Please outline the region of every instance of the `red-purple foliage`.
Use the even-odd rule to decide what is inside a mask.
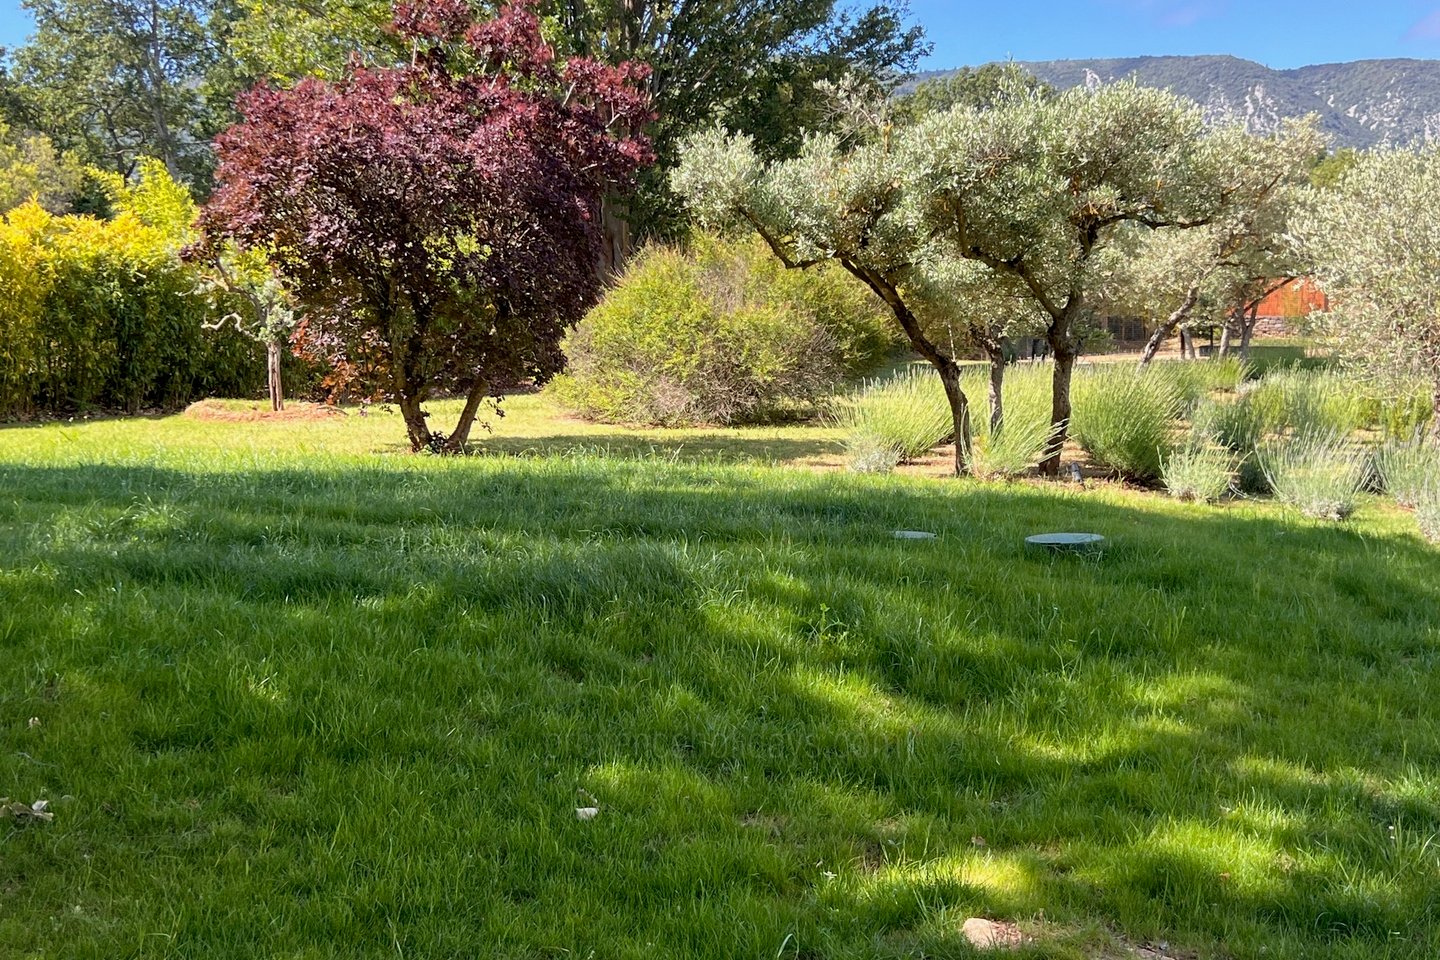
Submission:
[[[615,68],[582,58],[559,63],[541,35],[532,0],[517,0],[492,20],[477,22],[465,0],[398,3],[393,28],[414,43],[415,57],[409,66],[381,69],[354,67],[341,82],[306,80],[288,91],[259,86],[239,101],[244,120],[219,137],[217,187],[201,218],[206,234],[265,249],[307,310],[307,338],[335,362],[368,373],[402,410],[413,447],[461,450],[481,401],[504,383],[551,376],[562,364],[558,341],[597,296],[601,200],[607,191],[627,186],[639,168],[653,161],[648,140],[638,132],[653,117],[641,85],[648,68],[628,63]],[[466,395],[466,412],[449,438],[429,431],[420,405],[438,389]]]

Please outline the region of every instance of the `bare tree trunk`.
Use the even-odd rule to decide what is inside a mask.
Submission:
[[[947,362],[935,364],[940,375],[951,411],[955,443],[954,467],[957,477],[967,473],[972,445],[972,437],[968,399],[960,385],[960,370],[958,364],[948,360]]]
[[[1006,361],[1004,350],[1000,344],[986,344],[985,348],[989,361],[989,391],[988,395],[991,437],[998,435],[1002,429],[1004,420],[1003,389]]]
[[[601,203],[601,225],[602,239],[598,269],[601,280],[608,280],[622,271],[633,249],[634,243],[629,223],[624,217],[624,202],[614,196],[606,196]]]
[[[1231,340],[1236,317],[1232,314],[1231,316],[1227,317],[1222,327],[1222,330],[1218,353],[1219,357],[1223,358],[1229,356],[1231,347]]]
[[[1054,366],[1052,382],[1052,425],[1054,429],[1054,439],[1045,459],[1040,465],[1041,474],[1053,478],[1059,475],[1062,451],[1068,437],[1069,425],[1072,415],[1071,390],[1074,367],[1078,353],[1068,342],[1052,340],[1051,346],[1054,357]]]
[[[147,71],[150,75],[151,85],[149,104],[162,161],[172,179],[178,179],[179,173],[175,145],[165,113],[164,97],[166,81],[161,60],[161,26],[158,0],[149,0],[149,23],[150,33],[147,46]]]
[[[282,354],[280,342],[270,339],[267,343],[267,380],[272,411],[278,412],[284,410],[284,398],[281,365]]]
[[[1241,357],[1247,361],[1250,357],[1252,339],[1258,320],[1258,311],[1261,303],[1257,301],[1251,306],[1242,323]]]
[[[431,448],[434,437],[427,424],[427,417],[421,408],[421,401],[407,392],[397,395],[397,404],[401,412],[406,428],[412,451],[417,452]]]
[[[444,444],[443,452],[450,454],[460,454],[465,452],[471,430],[476,420],[479,408],[489,390],[489,382],[482,378],[477,378],[467,395],[467,399],[454,432]]]
[[[869,288],[889,306],[915,350],[938,370],[952,415],[952,426],[955,437],[955,474],[960,477],[968,473],[971,448],[971,434],[968,398],[960,383],[960,368],[953,358],[944,353],[926,334],[919,320],[908,306],[895,283],[884,275],[841,259],[841,265]],[[789,269],[801,268],[785,256],[781,247],[762,231],[762,235]]]
[[[1191,287],[1181,305],[1157,328],[1148,341],[1142,353],[1139,365],[1143,367],[1153,361],[1163,344],[1188,317],[1198,301],[1200,289],[1198,285]],[[1182,329],[1182,352],[1185,333]]]

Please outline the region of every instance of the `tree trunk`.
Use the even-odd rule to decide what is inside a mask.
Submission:
[[[1181,328],[1179,339],[1179,344],[1180,356],[1182,360],[1186,360],[1190,359],[1192,351],[1191,339],[1188,329]]]
[[[957,476],[964,476],[968,471],[972,441],[968,399],[960,385],[960,370],[958,364],[948,359],[943,363],[935,364],[941,378],[950,408],[955,441],[954,468]]]
[[[1222,358],[1229,356],[1231,347],[1231,340],[1234,327],[1235,315],[1227,317],[1222,327],[1221,337],[1218,352],[1218,356]]]
[[[1432,418],[1430,426],[1432,439],[1440,445],[1440,376],[1432,382]]]
[[[284,410],[284,398],[281,367],[282,352],[281,345],[278,341],[267,341],[267,381],[272,411],[278,412]]]
[[[1197,285],[1191,287],[1182,303],[1154,332],[1143,350],[1139,365],[1143,367],[1153,361],[1163,344],[1188,317],[1198,301],[1200,289]],[[1182,356],[1183,354],[1183,340],[1186,335],[1182,329]]]
[[[1078,353],[1065,339],[1053,338],[1051,344],[1054,360],[1052,387],[1052,423],[1054,438],[1046,458],[1040,465],[1041,474],[1048,477],[1059,477],[1062,451],[1068,437],[1070,420],[1072,416],[1071,389],[1074,367]]]
[[[1251,306],[1242,323],[1241,357],[1249,361],[1253,334],[1258,321],[1259,300]]]
[[[905,302],[896,284],[884,275],[842,258],[840,265],[868,287],[888,305],[916,351],[937,369],[943,384],[952,416],[952,426],[955,436],[955,470],[957,477],[968,473],[971,436],[968,398],[960,385],[960,368],[953,358],[944,353],[925,333],[919,320]],[[787,259],[780,247],[762,231],[762,235],[789,269],[797,269],[798,265]]]
[[[626,211],[622,200],[612,195],[601,199],[601,246],[598,272],[602,281],[608,281],[622,271],[633,249],[634,243],[629,223],[624,216]]]
[[[488,381],[478,377],[467,395],[466,402],[454,431],[444,444],[443,451],[448,454],[460,454],[465,453],[470,433],[477,417],[479,407],[488,393],[489,387]]]
[[[985,348],[989,361],[989,408],[991,437],[997,436],[1003,427],[1004,414],[1003,397],[1003,387],[1006,363],[1004,351],[1000,344],[987,344]]]
[[[432,447],[434,437],[427,424],[427,415],[422,411],[420,400],[407,392],[397,395],[397,404],[401,412],[406,428],[412,451],[419,452]]]

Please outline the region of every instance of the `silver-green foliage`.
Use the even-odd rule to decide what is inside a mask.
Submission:
[[[1138,371],[1126,365],[1114,364],[1085,369],[1078,373],[1074,387],[1074,409],[1073,436],[1098,464],[1135,479],[1151,480],[1160,477],[1162,464],[1175,448],[1176,422],[1182,412],[1184,392],[1181,374],[1170,368],[1183,365],[1162,364]]]
[[[917,459],[933,448],[953,432],[952,420],[941,382],[932,371],[913,370],[898,376],[868,383],[858,393],[836,400],[834,411],[835,422],[845,433],[844,443],[849,464],[856,472],[886,472],[897,464]]]
[[[1262,443],[1258,451],[1259,463],[1277,499],[1307,516],[1319,519],[1344,520],[1353,513],[1370,477],[1368,456],[1342,433],[1318,431],[1273,438]]]
[[[988,478],[1011,478],[1022,475],[1039,464],[1053,447],[1058,435],[1051,422],[1051,385],[1049,368],[1042,365],[1014,365],[1006,370],[1002,394],[1004,415],[1000,431],[993,430],[985,411],[977,407],[974,417],[975,433],[972,455],[972,469],[976,475]],[[975,368],[962,381],[970,397],[986,396],[988,389],[983,368]]]
[[[1176,450],[1162,463],[1162,479],[1169,494],[1174,498],[1185,501],[1213,502],[1222,499],[1234,489],[1236,481],[1234,456],[1226,449],[1212,445],[1195,443]]]
[[[1339,371],[1277,368],[1246,389],[1245,398],[1267,434],[1288,431],[1299,433],[1331,432],[1348,433],[1367,425],[1367,406],[1361,385]]]
[[[1432,490],[1440,490],[1440,447],[1426,438],[1418,436],[1406,441],[1388,441],[1377,449],[1375,455],[1375,467],[1383,490],[1402,506],[1416,508],[1425,495]]]
[[[1423,535],[1430,541],[1434,543],[1440,543],[1440,479],[1438,479],[1422,493],[1416,505],[1416,513],[1418,524]]]

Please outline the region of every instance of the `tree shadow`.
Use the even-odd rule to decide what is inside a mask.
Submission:
[[[224,924],[190,913],[171,925],[187,949],[225,954],[227,936],[262,954],[344,943],[356,954],[448,955],[486,942],[496,955],[523,955],[544,945],[607,956],[662,943],[670,956],[963,956],[958,924],[972,914],[1048,922],[1051,955],[1100,918],[1129,934],[1242,955],[1280,946],[1304,956],[1419,955],[1435,944],[1439,906],[1430,838],[1440,833],[1440,731],[1434,711],[1440,602],[1433,552],[1417,542],[1232,510],[1151,510],[1025,486],[923,485],[702,470],[687,465],[500,457],[430,469],[412,464],[197,475],[155,466],[0,467],[8,503],[0,503],[0,644],[11,650],[0,768],[15,785],[93,795],[63,834],[123,873],[158,846],[176,874],[141,879],[137,902],[114,908],[122,933],[157,920],[139,901],[198,885],[214,896],[239,887],[242,867],[274,882]],[[28,877],[21,904],[50,916],[60,889],[101,896],[60,847],[22,834],[0,883]],[[1042,529],[1094,529],[1114,544],[1100,559],[1034,556],[1022,541]],[[344,825],[415,817],[427,825],[396,848]],[[58,733],[38,752],[10,720],[50,710]],[[267,855],[257,838],[279,832],[303,841],[304,857]],[[67,918],[67,942],[113,942]],[[935,542],[896,542],[893,529],[930,529]],[[303,921],[280,907],[293,899],[324,916]],[[593,799],[603,812],[590,824],[568,814]],[[448,911],[456,918],[440,933],[423,918]],[[252,859],[225,859],[238,842]],[[472,891],[461,909],[447,891]]]

